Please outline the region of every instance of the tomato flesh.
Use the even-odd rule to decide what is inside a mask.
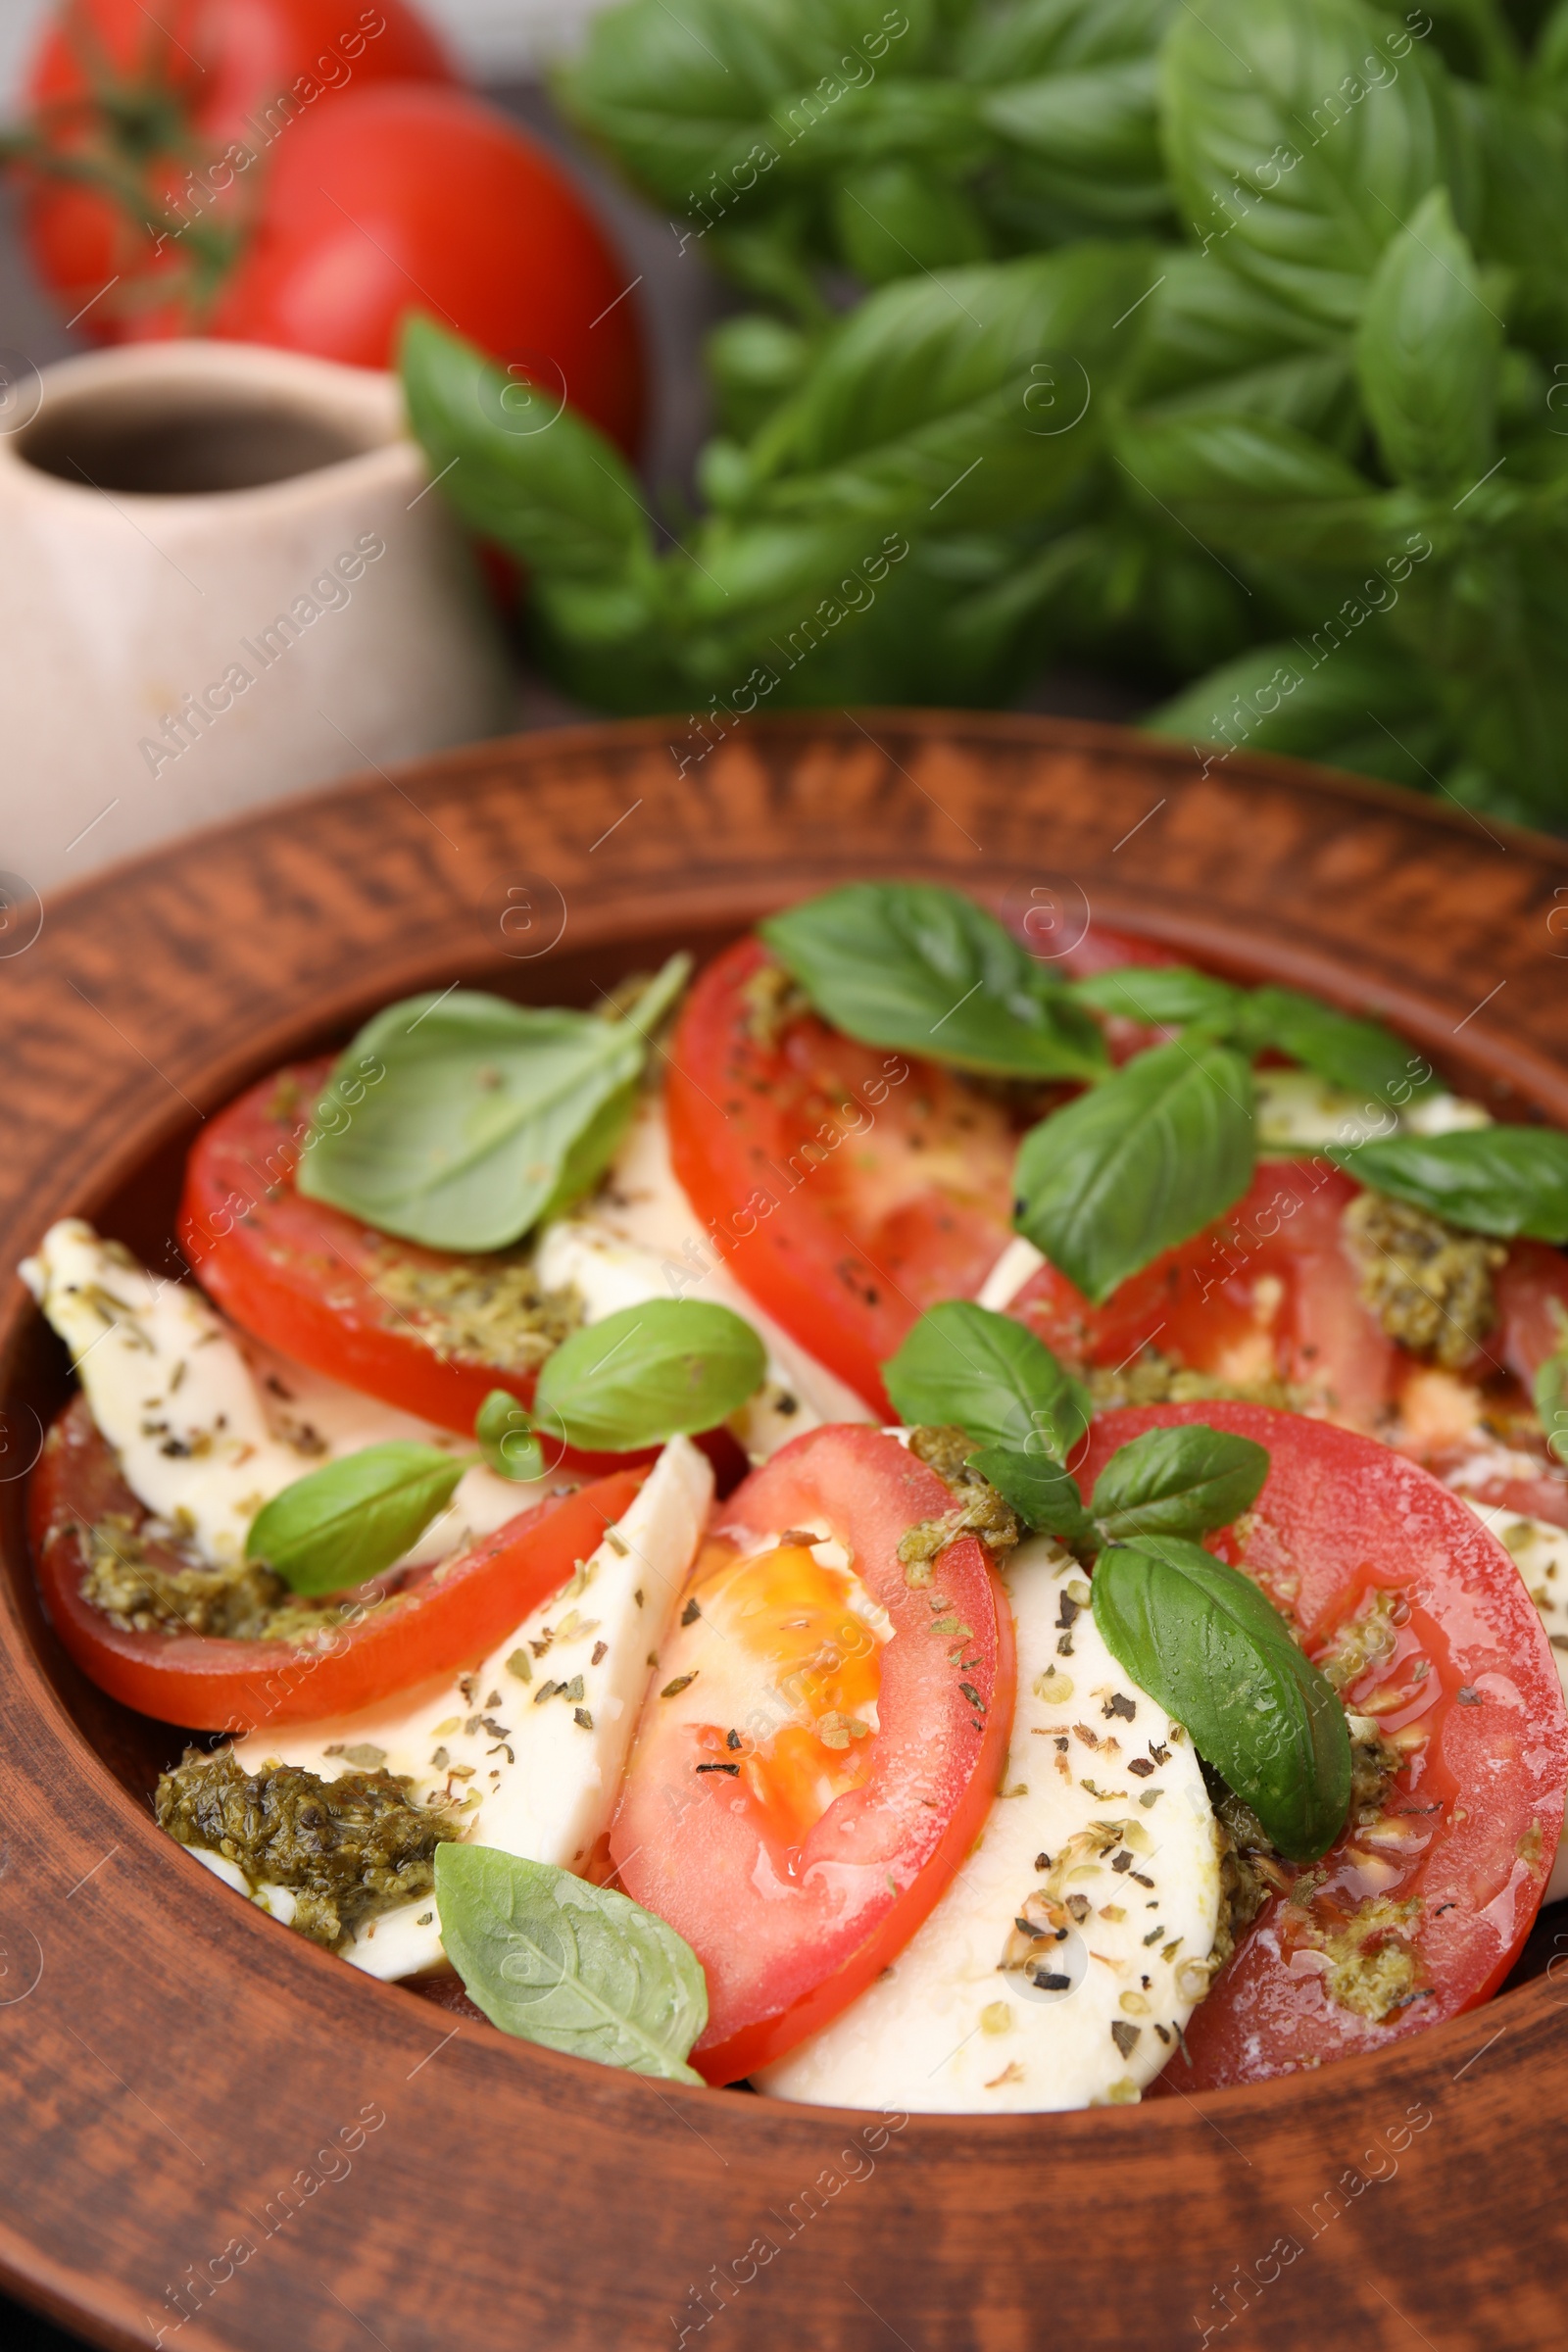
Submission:
[[[754,991],[771,961],[760,942],[749,937],[723,953],[700,975],[689,996],[671,1054],[665,1096],[674,1172],[741,1283],[797,1340],[889,1419],[880,1368],[923,1310],[945,1298],[974,1296],[1011,1237],[1010,1195],[1018,1127],[1001,1101],[951,1070],[858,1044],[809,1014],[790,1021],[773,1043],[760,1035]]]
[[[980,1543],[962,1536],[936,1557],[929,1586],[911,1586],[896,1549],[906,1531],[952,1508],[951,1491],[894,1440],[865,1427],[828,1427],[795,1439],[731,1495],[698,1563],[678,1632],[662,1650],[609,1841],[622,1886],[685,1936],[706,1968],[710,2019],[692,2060],[711,2083],[735,2081],[776,2058],[837,2015],[904,1945],[930,1911],[982,1828],[1005,1759],[1015,1690],[1010,1612]],[[834,1538],[853,1571],[821,1565],[803,1536]]]
[[[37,1579],[51,1618],[73,1661],[109,1694],[145,1714],[189,1729],[226,1731],[238,1736],[259,1725],[303,1722],[354,1711],[481,1656],[569,1578],[634,1497],[647,1472],[632,1469],[534,1503],[449,1566],[413,1573],[384,1608],[372,1608],[361,1623],[339,1627],[316,1650],[289,1643],[118,1629],[80,1592],[87,1561],[82,1533],[114,1517],[138,1527],[148,1516],[122,1479],[115,1456],[78,1394],[53,1424],[29,1491],[29,1527]],[[361,1589],[366,1597],[380,1596],[380,1584]]]
[[[1116,1447],[1152,1427],[1202,1421],[1266,1446],[1272,1466],[1253,1512],[1210,1546],[1254,1577],[1315,1657],[1382,1592],[1391,1621],[1343,1695],[1408,1755],[1370,1825],[1353,1816],[1329,1855],[1262,1910],[1186,2030],[1191,2068],[1175,2060],[1168,2081],[1183,2091],[1252,2082],[1385,2045],[1482,2002],[1505,1978],[1538,1910],[1561,1834],[1568,1764],[1568,1717],[1547,1639],[1516,1566],[1463,1503],[1420,1467],[1354,1432],[1259,1406],[1221,1401],[1110,1411],[1094,1424],[1083,1473],[1086,1490]],[[1367,1963],[1396,1936],[1366,1905],[1418,1905],[1401,1932],[1417,1962],[1411,1996],[1381,2019],[1327,1995],[1328,1970],[1364,1933]]]
[[[1263,1161],[1247,1195],[1224,1218],[1130,1278],[1097,1308],[1053,1264],[1041,1267],[1007,1308],[1059,1355],[1080,1366],[1120,1367],[1151,1346],[1185,1367],[1239,1385],[1277,1379],[1304,1391],[1315,1411],[1369,1431],[1390,1405],[1400,1353],[1360,1299],[1355,1271],[1341,1242],[1342,1211],[1359,1189],[1325,1161]]]

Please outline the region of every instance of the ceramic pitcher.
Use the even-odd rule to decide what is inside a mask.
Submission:
[[[513,701],[499,636],[469,554],[404,425],[393,377],[259,347],[193,341],[124,347],[70,360],[11,389],[0,449],[0,865],[46,896],[107,862],[273,797],[507,729]]]

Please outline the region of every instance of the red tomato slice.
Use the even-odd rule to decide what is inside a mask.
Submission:
[[[1341,1243],[1340,1219],[1358,1188],[1326,1161],[1263,1161],[1244,1199],[1221,1220],[1125,1282],[1097,1309],[1054,1265],[1041,1268],[1007,1309],[1060,1355],[1078,1365],[1118,1367],[1151,1345],[1185,1366],[1239,1385],[1273,1378],[1308,1391],[1314,1409],[1347,1425],[1371,1430],[1392,1396],[1400,1354],[1359,1298],[1355,1269]]]
[[[922,1311],[943,1298],[973,1297],[1011,1237],[1009,1194],[1018,1131],[1001,1101],[950,1070],[859,1045],[810,1015],[793,1021],[774,1044],[760,1040],[754,987],[770,958],[760,941],[747,937],[719,956],[698,977],[679,1024],[665,1084],[674,1172],[742,1284],[791,1334],[877,1409],[890,1415],[879,1370]]]
[[[120,1630],[80,1595],[86,1561],[82,1533],[114,1513],[139,1523],[147,1517],[122,1477],[114,1454],[78,1395],[61,1411],[49,1434],[29,1494],[29,1527],[38,1582],[52,1621],[72,1658],[101,1689],[136,1710],[181,1727],[242,1734],[257,1725],[304,1722],[356,1710],[483,1655],[567,1579],[628,1506],[647,1472],[632,1469],[532,1505],[443,1571],[416,1572],[385,1606],[332,1633],[318,1649],[287,1643]]]
[[[1203,1421],[1266,1446],[1272,1467],[1253,1513],[1210,1547],[1253,1575],[1313,1657],[1379,1592],[1396,1595],[1396,1627],[1344,1694],[1349,1707],[1371,1715],[1409,1755],[1375,1825],[1353,1823],[1310,1877],[1295,1874],[1296,1894],[1269,1901],[1186,2030],[1192,2069],[1174,2061],[1169,2081],[1184,2091],[1252,2082],[1382,2046],[1482,2002],[1504,1979],[1535,1918],[1558,1844],[1568,1774],[1568,1717],[1547,1639],[1515,1565],[1460,1500],[1420,1468],[1366,1438],[1303,1417],[1232,1402],[1111,1411],[1094,1425],[1083,1474],[1086,1492],[1114,1448],[1151,1427]],[[1407,1932],[1419,1965],[1415,1998],[1380,2022],[1328,1999],[1317,1935],[1343,1934],[1375,1898],[1420,1904]]]
[[[937,1556],[929,1587],[910,1587],[896,1550],[905,1532],[951,1509],[951,1491],[894,1440],[865,1427],[831,1427],[795,1439],[731,1495],[697,1565],[680,1629],[662,1652],[609,1842],[623,1886],[686,1936],[707,1971],[710,2020],[692,2059],[711,2083],[731,2082],[775,2059],[840,2012],[913,1936],[981,1831],[1006,1757],[1015,1685],[1010,1612],[978,1540],[964,1536]],[[820,1566],[805,1544],[776,1541],[808,1534],[836,1537],[893,1632],[883,1641],[850,1605],[846,1578]]]

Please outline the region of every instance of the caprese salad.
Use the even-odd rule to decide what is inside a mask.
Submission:
[[[504,2031],[604,2063],[797,2101],[981,2113],[1069,2108],[1256,2080],[1379,2047],[1485,1999],[1504,1979],[1544,1897],[1560,1892],[1568,1737],[1568,1135],[1493,1121],[1382,1026],[1284,989],[1244,987],[1101,932],[1055,963],[957,892],[882,881],[843,887],[778,913],[695,974],[685,956],[582,1008],[536,1008],[460,988],[388,1005],[336,1056],[275,1070],[205,1123],[188,1157],[175,1269],[153,1270],[76,1218],[54,1224],[22,1270],[78,1374],[33,1477],[30,1520],[43,1601],[69,1652],[107,1692],[194,1738],[157,1786],[159,1824],[242,1899],[376,1978],[451,1973]]]

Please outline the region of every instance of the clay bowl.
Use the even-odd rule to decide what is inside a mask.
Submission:
[[[707,2333],[753,2348],[871,2348],[1195,2345],[1244,2326],[1250,2346],[1560,2346],[1568,2303],[1568,2230],[1557,2172],[1568,2137],[1568,2041],[1551,1917],[1498,2001],[1382,2055],[1242,2092],[1041,2119],[878,2119],[655,2085],[510,2041],[473,2017],[366,1980],[249,1911],[152,1827],[145,1792],[178,1740],[104,1702],[69,1666],[35,1605],[23,1534],[24,1474],[66,1385],[62,1353],[8,1274],[0,1346],[6,1446],[0,1489],[0,2276],[99,2343],[295,2347],[682,2346]],[[58,1214],[80,1211],[165,1263],[180,1157],[202,1115],[279,1058],[332,1042],[387,998],[461,981],[560,1003],[679,945],[708,951],[789,896],[863,873],[939,877],[1026,909],[1037,944],[1062,944],[1089,922],[1132,926],[1242,976],[1267,976],[1382,1012],[1465,1089],[1568,1125],[1568,851],[1445,807],[1305,768],[1237,758],[1203,775],[1190,754],[1112,730],[1018,718],[876,713],[742,727],[679,776],[663,724],[598,727],[476,748],[256,815],[105,876],[47,908],[35,943],[24,905],[0,942],[7,1083],[0,1250],[8,1269]]]

